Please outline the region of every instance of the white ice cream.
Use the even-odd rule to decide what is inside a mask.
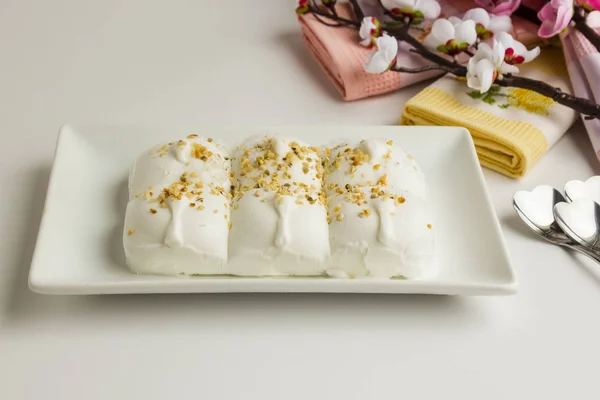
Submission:
[[[325,183],[327,188],[330,192],[333,186],[343,188],[348,184],[352,185],[369,186],[376,185],[385,175],[387,182],[387,188],[392,192],[410,192],[422,198],[426,198],[426,187],[423,173],[413,158],[390,140],[385,138],[373,138],[355,142],[344,142],[334,147],[328,152],[326,164],[326,176]]]
[[[230,162],[225,148],[208,140],[191,136],[183,141],[158,146],[140,156],[129,177],[130,199],[127,207],[124,228],[124,247],[128,266],[136,273],[166,275],[223,274],[228,254],[228,240],[230,217]]]
[[[231,159],[226,147],[211,140],[192,135],[181,141],[158,145],[140,156],[131,172],[129,181],[130,197],[126,212],[123,241],[128,265],[135,273],[167,275],[312,276],[328,274],[335,277],[423,278],[434,274],[434,234],[435,226],[428,203],[424,176],[414,159],[389,140],[381,138],[341,144],[323,152],[295,138],[262,135],[250,138],[233,152]]]
[[[312,190],[321,191],[323,174],[318,148],[312,147],[298,139],[274,135],[270,136],[261,135],[252,137],[245,141],[234,153],[233,168],[239,181],[238,189],[244,191],[254,188],[272,185],[275,188],[285,184],[304,185]]]
[[[297,139],[277,136],[261,136],[251,138],[243,143],[234,154],[235,193],[230,238],[230,256],[227,270],[229,274],[252,276],[279,275],[323,275],[329,254],[327,215],[322,187],[322,167],[317,148],[311,147]]]
[[[401,276],[409,279],[429,276],[434,273],[434,228],[430,208],[426,201],[410,192],[403,192],[398,196],[383,196],[371,199],[371,188],[362,188],[353,193],[331,195],[328,201],[329,211],[332,218],[330,229],[331,257],[327,271],[333,277],[362,277],[367,276],[385,278]]]
[[[234,275],[257,276],[280,275],[323,275],[329,255],[329,234],[327,220],[327,210],[318,198],[318,194],[308,195],[312,200],[307,199],[307,194],[303,191],[295,195],[280,195],[260,189],[253,189],[242,196],[232,213],[232,227],[230,233],[230,254],[226,272]]]

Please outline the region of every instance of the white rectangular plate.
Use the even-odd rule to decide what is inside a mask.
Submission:
[[[193,127],[161,128],[90,126],[75,127],[67,125],[60,132],[41,225],[29,277],[30,288],[35,292],[49,294],[177,293],[208,292],[334,292],[357,293],[419,293],[465,295],[498,295],[515,293],[517,285],[497,219],[489,198],[470,135],[465,129],[453,127],[344,127],[322,126],[290,127]],[[252,134],[270,132],[298,137],[314,145],[325,144],[336,138],[389,137],[415,157],[424,171],[433,203],[436,229],[436,251],[440,272],[435,279],[411,280],[304,278],[171,277],[135,275],[127,269],[122,246],[123,219],[128,196],[127,183],[129,168],[141,153],[161,141],[178,139],[192,132],[236,143]]]

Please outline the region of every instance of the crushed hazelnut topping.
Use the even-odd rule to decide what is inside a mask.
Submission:
[[[375,164],[373,167],[374,170],[379,170],[381,166],[380,164]]]
[[[193,139],[198,137],[198,135],[196,134],[191,134],[186,137],[189,139]]]
[[[397,198],[397,202],[400,204],[402,204],[407,200],[404,197],[400,196]]]
[[[130,236],[134,234],[135,230],[132,228],[131,227],[128,231],[128,236]]]
[[[364,209],[359,213],[359,217],[363,218],[368,217],[371,213],[372,212],[368,209]]]
[[[157,210],[153,208],[150,208],[150,212],[153,214],[156,214],[157,212]]]
[[[194,203],[190,203],[189,206],[193,208],[197,205]]]
[[[204,205],[200,205],[196,208],[199,210],[204,210],[205,206]]]
[[[392,146],[393,144],[393,140],[390,140],[386,142],[387,145]]]
[[[432,229],[432,225],[431,224],[427,224],[427,228],[430,229]]]
[[[213,212],[215,214],[219,213],[218,212],[218,209],[214,209]]]
[[[214,141],[213,140],[212,138],[208,138],[207,141],[208,142],[210,143]]]
[[[141,196],[141,192],[140,194],[139,192],[135,194],[135,197],[138,198]]]

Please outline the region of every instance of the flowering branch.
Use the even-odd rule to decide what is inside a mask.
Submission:
[[[411,34],[411,28],[419,26],[424,20],[437,18],[440,12],[439,4],[433,0],[379,0],[380,5],[392,21],[383,23],[372,17],[362,17],[360,21],[345,19],[331,12],[331,0],[326,7],[321,7],[312,0],[299,0],[298,14],[310,13],[323,17],[334,23],[359,30],[362,45],[377,48],[365,68],[367,72],[376,74],[391,70],[396,72],[417,73],[434,70],[443,71],[466,79],[468,86],[483,93],[488,92],[493,84],[503,87],[515,87],[531,90],[547,97],[582,114],[590,119],[600,118],[600,105],[585,98],[579,98],[541,81],[514,75],[519,72],[518,65],[531,61],[541,53],[539,47],[528,51],[522,43],[515,40],[507,32],[512,29],[509,16],[491,16],[484,10],[479,8],[468,11],[461,19],[454,17],[435,20],[428,35],[422,43]],[[412,47],[411,51],[433,63],[420,68],[407,68],[397,64],[398,41],[407,43]],[[356,0],[350,0],[357,19],[364,14]],[[463,53],[469,56],[467,65],[460,65],[458,56]],[[540,31],[549,27],[548,23],[543,22]],[[485,42],[493,39],[493,47]],[[303,12],[299,12],[300,7],[304,7]],[[557,27],[553,23],[552,30]],[[569,22],[572,16],[568,16]]]

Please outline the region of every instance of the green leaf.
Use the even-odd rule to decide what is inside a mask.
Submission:
[[[494,93],[494,94],[499,92],[501,88],[501,87],[496,85],[492,85],[489,90],[490,93]]]
[[[484,95],[478,91],[472,91],[467,93],[471,98],[475,99],[479,99]]]
[[[493,95],[491,94],[487,94],[482,100],[486,103],[491,105],[495,103],[496,101],[493,97]]]
[[[502,109],[506,109],[510,107],[510,104],[508,103],[504,104],[502,104],[497,107],[500,107]]]

